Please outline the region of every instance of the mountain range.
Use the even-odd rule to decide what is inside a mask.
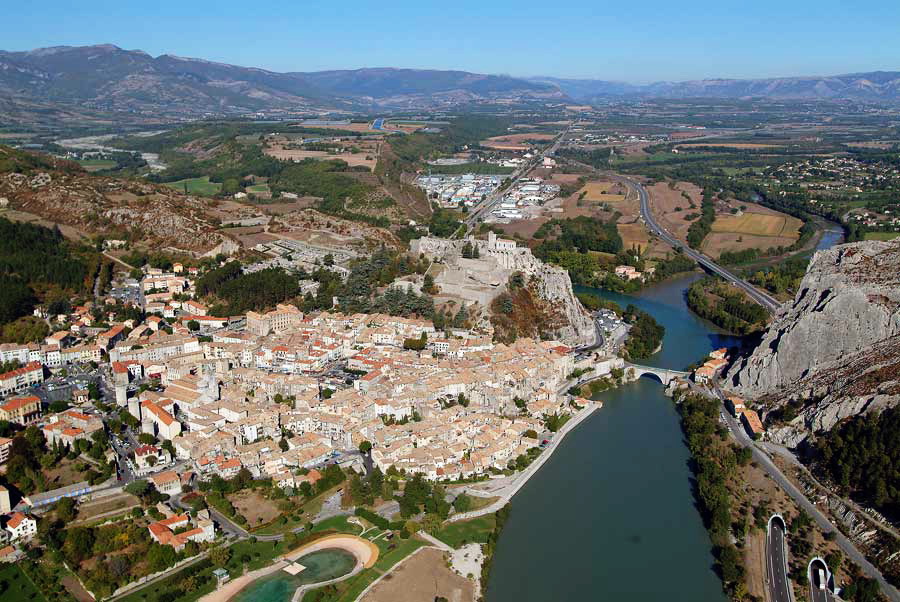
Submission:
[[[747,80],[723,79],[656,83],[639,85],[599,80],[562,79],[550,77],[522,78],[455,71],[385,68],[281,73],[165,54],[154,58],[141,50],[125,50],[110,44],[90,46],[61,46],[18,52],[0,51],[0,107],[5,107],[0,117],[27,114],[30,106],[35,115],[52,110],[89,110],[166,117],[188,118],[206,114],[236,114],[267,110],[385,110],[403,108],[432,108],[495,100],[546,100],[588,102],[612,98],[687,98],[694,97],[729,98],[757,97],[795,99],[858,99],[889,102],[900,101],[900,72],[877,72],[827,77],[804,77]]]

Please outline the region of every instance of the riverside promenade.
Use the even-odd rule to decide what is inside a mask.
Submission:
[[[451,516],[446,522],[457,522],[496,512],[509,502],[512,498],[543,465],[550,458],[557,447],[573,429],[603,405],[601,401],[590,401],[587,405],[570,418],[566,423],[553,437],[551,441],[543,451],[525,470],[510,477],[506,477],[498,488],[490,487],[498,483],[489,481],[481,484],[491,488],[487,491],[473,488],[478,485],[465,486],[461,489],[469,494],[481,497],[488,497],[499,496],[499,499],[484,508]]]

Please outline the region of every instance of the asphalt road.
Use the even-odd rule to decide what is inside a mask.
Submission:
[[[767,583],[770,594],[769,598],[770,602],[793,602],[793,594],[787,571],[787,545],[781,521],[777,520],[771,520],[767,535],[766,561],[767,565]]]
[[[870,562],[864,556],[849,539],[833,526],[827,517],[788,479],[765,453],[750,440],[743,427],[736,421],[722,404],[721,408],[726,424],[737,442],[742,446],[750,448],[753,459],[793,500],[811,516],[823,533],[835,532],[835,541],[844,554],[851,560],[860,566],[865,575],[878,581],[882,591],[892,602],[900,602],[900,592],[887,582],[879,570]],[[722,401],[725,397],[721,391],[716,390],[717,395]]]
[[[674,248],[678,248],[686,255],[704,267],[746,292],[750,298],[772,312],[778,309],[781,304],[771,296],[757,289],[747,282],[715,263],[708,257],[694,250],[670,234],[655,221],[649,206],[649,196],[645,188],[639,183],[628,178],[618,178],[638,192],[640,199],[641,214],[650,232],[663,240]]]
[[[835,599],[832,593],[827,588],[827,583],[825,589],[820,589],[816,572],[817,568],[824,568],[820,561],[816,560],[811,565],[813,569],[810,573],[809,577],[809,586],[810,594],[809,598],[811,602],[831,602]]]

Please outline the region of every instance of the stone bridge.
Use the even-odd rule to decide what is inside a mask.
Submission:
[[[659,380],[664,386],[668,386],[675,378],[687,378],[690,373],[688,372],[672,370],[661,368],[639,365],[626,362],[624,368],[626,377],[637,379],[643,376],[648,375],[652,376]]]

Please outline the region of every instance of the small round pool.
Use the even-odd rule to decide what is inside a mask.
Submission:
[[[352,571],[356,563],[356,558],[351,554],[343,550],[331,548],[313,552],[299,558],[296,562],[307,568],[295,576],[280,570],[255,580],[231,598],[230,602],[289,602],[297,588],[303,585],[318,583],[340,577]]]

